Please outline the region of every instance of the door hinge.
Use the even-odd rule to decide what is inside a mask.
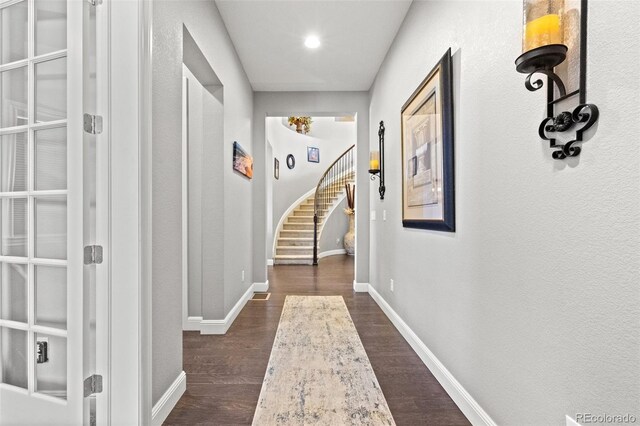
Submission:
[[[99,245],[84,246],[84,264],[86,265],[97,264],[101,264],[103,260],[103,247]]]
[[[103,127],[103,118],[98,115],[93,115],[85,113],[83,123],[84,121],[84,132],[91,134],[98,134],[102,133]]]
[[[84,398],[88,397],[94,394],[101,393],[103,389],[102,376],[95,374],[84,380]]]
[[[102,0],[87,0],[88,3],[94,6],[98,6],[98,5],[102,4]]]

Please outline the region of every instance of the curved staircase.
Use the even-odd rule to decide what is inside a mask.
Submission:
[[[355,145],[352,146],[336,159],[324,173],[317,185],[314,194],[303,201],[290,212],[284,221],[282,227],[278,231],[275,247],[274,258],[274,264],[294,264],[317,265],[319,242],[324,223],[335,205],[344,197],[346,190],[346,185],[353,183],[355,177],[354,158],[354,151]]]
[[[274,264],[298,264],[309,265],[313,264],[314,218],[314,213],[315,195],[312,195],[303,201],[291,211],[285,220],[278,234],[275,250],[274,260]],[[327,214],[335,203],[342,200],[344,191],[344,186],[338,190],[338,182],[335,185],[335,196],[327,198],[323,208],[319,209],[318,223],[320,235]],[[347,178],[352,182],[355,173],[351,172]]]

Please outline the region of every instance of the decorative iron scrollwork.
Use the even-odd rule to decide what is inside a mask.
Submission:
[[[554,82],[559,91],[559,95],[562,97],[566,95],[566,89],[564,84],[560,77],[552,71],[547,69],[540,69],[532,72],[528,75],[525,81],[525,87],[530,91],[537,91],[544,86],[543,80],[539,79],[532,82],[531,80],[534,74],[538,73],[546,75],[550,80]]]
[[[539,127],[539,135],[542,139],[550,141],[550,148],[556,149],[552,154],[553,159],[564,159],[568,157],[574,157],[579,155],[581,151],[581,147],[573,145],[583,140],[583,133],[594,125],[597,121],[599,117],[599,111],[596,105],[592,104],[580,104],[571,112],[565,111],[556,116],[545,118],[541,123]],[[576,138],[563,144],[558,144],[556,139],[546,134],[549,133],[564,132],[581,123],[585,123],[576,132]]]

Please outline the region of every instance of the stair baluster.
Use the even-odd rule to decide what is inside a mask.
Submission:
[[[327,212],[334,199],[351,179],[351,174],[355,175],[353,156],[355,145],[353,145],[331,164],[317,184],[314,200],[314,210],[313,221],[314,225],[313,240],[313,265],[318,265],[318,244],[320,215]]]

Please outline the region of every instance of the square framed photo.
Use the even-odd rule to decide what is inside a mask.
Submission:
[[[451,50],[449,49],[410,97],[401,109],[402,165],[402,176],[403,200],[402,219],[404,227],[417,228],[451,232],[455,232],[454,149],[453,124],[453,102]]]
[[[279,160],[276,158],[274,158],[274,177],[277,181],[279,178]]]
[[[309,162],[318,163],[320,162],[319,155],[319,148],[313,147],[307,147],[308,161]]]

